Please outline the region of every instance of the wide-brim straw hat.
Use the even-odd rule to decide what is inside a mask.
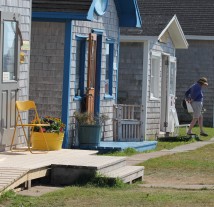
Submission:
[[[197,82],[201,84],[209,86],[208,85],[208,83],[207,78],[203,77],[201,78],[197,81]]]

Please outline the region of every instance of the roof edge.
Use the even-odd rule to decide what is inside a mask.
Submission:
[[[159,36],[141,36],[137,35],[139,36],[135,35],[120,35],[120,42],[138,42],[153,41],[157,41],[158,37]]]
[[[174,15],[168,24],[160,34],[158,37],[158,40],[161,41],[161,39],[165,34],[168,31],[175,47],[177,49],[187,49],[189,45],[181,27],[181,26],[178,20],[176,15]]]
[[[214,40],[214,36],[209,36],[195,35],[185,35],[186,39],[191,40],[204,40],[213,41]]]

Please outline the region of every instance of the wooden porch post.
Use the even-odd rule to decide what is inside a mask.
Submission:
[[[96,55],[97,39],[97,35],[92,33],[90,33],[89,36],[89,43],[88,60],[88,66],[87,81],[87,85],[86,102],[86,111],[91,114],[94,114],[94,104],[95,88],[96,62]]]

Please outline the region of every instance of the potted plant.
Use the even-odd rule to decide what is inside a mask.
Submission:
[[[108,118],[109,117],[103,114],[101,115],[96,115],[96,116],[87,112],[82,112],[84,113],[78,112],[74,112],[74,116],[76,120],[77,124],[78,137],[79,145],[82,146],[99,146],[100,144],[101,137],[102,133],[102,128],[103,124]]]
[[[43,124],[49,124],[49,126],[42,126],[43,133],[46,139],[48,147],[48,150],[58,150],[62,148],[62,144],[64,136],[65,124],[63,124],[61,119],[59,118],[47,116],[45,117],[41,117],[40,119],[40,123]],[[45,143],[41,134],[40,127],[33,127],[32,130],[33,130],[31,140],[32,144],[32,148],[36,150],[47,150],[47,147]],[[34,123],[38,124],[38,120],[33,120],[32,123]]]

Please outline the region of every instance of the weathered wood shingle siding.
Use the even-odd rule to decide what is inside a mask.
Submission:
[[[30,41],[31,25],[31,0],[22,0],[5,1],[1,0],[0,3],[1,7],[1,11],[8,12],[17,13],[21,15],[19,25],[22,35],[23,40]],[[28,99],[28,87],[29,67],[29,63],[30,51],[26,51],[25,62],[24,64],[20,64],[19,70],[20,74],[19,75],[19,86],[21,90],[19,92],[19,98],[25,100],[23,99]]]
[[[176,15],[177,16],[185,35],[197,35],[214,36],[214,11],[213,13],[214,4],[213,0],[205,0],[201,1],[197,0],[184,0],[180,1],[176,0],[138,0],[138,5],[142,16],[143,22],[143,30],[142,35],[152,35],[151,33],[152,31],[153,35],[157,27],[160,27],[164,19]]]
[[[115,5],[114,0],[109,0],[107,11],[105,13],[102,17],[94,15],[94,21],[92,22],[73,21],[72,26],[73,35],[72,38],[73,45],[72,52],[71,75],[71,81],[70,85],[71,87],[70,92],[71,90],[70,107],[69,116],[72,123],[72,118],[74,111],[79,109],[80,105],[80,101],[73,101],[75,88],[74,89],[75,84],[76,58],[76,35],[87,35],[92,32],[92,29],[99,29],[103,31],[102,38],[102,49],[101,72],[101,77],[100,100],[100,113],[104,113],[109,116],[110,119],[106,122],[106,125],[104,134],[106,140],[111,139],[112,141],[113,135],[113,127],[112,123],[113,113],[113,104],[116,103],[115,96],[116,98],[117,76],[118,48],[119,26],[119,22]],[[114,99],[109,100],[104,98],[105,94],[105,84],[106,62],[106,38],[111,38],[115,40],[114,49],[114,58],[113,81],[113,94]],[[72,142],[76,142],[78,140],[72,139]],[[86,64],[86,72],[87,70],[87,62]],[[74,133],[71,132],[72,137]]]
[[[31,37],[31,0],[12,0],[10,1],[0,0],[0,7],[1,11],[5,12],[16,13],[20,14],[20,18],[19,25],[22,35],[23,40],[28,41],[30,41]],[[28,87],[29,81],[28,83],[29,77],[29,69],[30,51],[25,51],[25,62],[24,64],[20,64],[19,69],[19,87],[20,89],[18,93],[18,99],[21,100],[25,100],[29,99],[29,94]],[[24,145],[25,141],[25,140],[23,136],[19,136],[19,143]],[[27,120],[27,116],[25,113],[23,116],[23,120]],[[19,135],[23,135],[23,131],[19,131]]]
[[[162,84],[161,86],[162,80],[162,60],[160,63],[160,69],[159,88],[160,100],[155,100],[155,101],[150,99],[150,94],[151,70],[151,53],[150,53],[148,65],[148,82],[149,84],[147,88],[147,121],[147,126],[146,133],[148,137],[153,135],[157,133],[159,133],[160,127],[161,107],[161,90]],[[175,50],[171,39],[169,35],[168,36],[168,42],[165,44],[155,41],[150,41],[150,52],[154,51],[155,52],[166,53],[174,57],[175,53]]]
[[[144,23],[140,35],[158,35],[158,27],[162,27],[163,20],[168,18],[170,16],[176,15],[189,44],[188,50],[177,50],[176,55],[178,59],[177,70],[177,86],[176,91],[177,93],[176,108],[178,112],[179,119],[181,123],[189,123],[191,116],[184,111],[181,107],[181,100],[183,99],[185,90],[202,76],[208,77],[209,85],[205,90],[204,94],[205,98],[204,107],[208,110],[204,114],[204,123],[209,126],[213,126],[213,82],[214,78],[213,69],[214,64],[213,61],[213,47],[214,43],[213,39],[208,41],[206,39],[207,35],[213,38],[214,34],[214,0],[206,0],[202,1],[194,0],[189,1],[187,0],[180,1],[174,0],[137,0],[142,17]],[[190,34],[200,38],[202,40],[194,40],[188,39]]]
[[[61,117],[62,111],[62,88],[63,80],[64,58],[64,43],[65,27],[65,23],[47,22],[32,22],[32,28],[31,59],[30,84],[29,88],[30,92],[30,99],[35,101],[37,103],[38,111],[41,116],[50,116]]]
[[[113,115],[113,105],[116,101],[117,73],[119,30],[119,22],[115,5],[113,0],[109,0],[109,4],[107,10],[103,16],[98,16],[94,14],[94,19],[92,22],[88,21],[72,21],[72,32],[71,65],[70,76],[69,116],[70,122],[69,129],[69,136],[68,145],[70,146],[77,143],[75,136],[73,113],[75,111],[80,109],[80,101],[74,100],[75,92],[76,64],[76,46],[77,44],[76,35],[88,36],[92,31],[92,29],[97,29],[103,31],[102,38],[102,49],[101,72],[100,106],[100,113],[104,113],[108,115],[110,119],[107,121],[104,134],[106,139],[112,139],[113,137],[112,121]],[[46,22],[33,22],[32,35],[33,40],[32,45],[32,66],[30,85],[31,97],[35,99],[41,111],[40,111],[42,115],[52,115],[61,116],[62,105],[62,82],[63,84],[62,75],[63,77],[64,39],[65,33],[64,23]],[[115,40],[114,49],[114,59],[113,82],[113,94],[114,99],[104,99],[105,91],[106,56],[106,38],[110,38]],[[86,53],[85,77],[87,77],[87,55]],[[35,78],[38,74],[37,81]]]
[[[92,0],[53,0],[32,0],[33,13],[34,12],[64,12],[87,13],[91,5],[92,1]]]
[[[120,45],[120,62],[119,60],[120,68],[118,78],[118,86],[119,90],[118,95],[118,102],[122,104],[132,104],[141,105],[142,96],[142,92],[143,70],[143,48],[144,44],[142,43],[128,43],[122,42]]]
[[[207,110],[204,114],[204,124],[207,126],[213,126],[214,101],[213,90],[214,92],[214,82],[213,84],[214,76],[214,60],[213,56],[214,46],[214,41],[189,40],[188,39],[189,45],[189,50],[178,50],[176,54],[178,59],[177,83],[177,96],[176,107],[178,112],[180,123],[187,123],[191,120],[191,116],[184,111],[181,107],[181,100],[183,99],[185,91],[195,82],[201,77],[203,76],[208,78],[208,83],[209,83],[208,87],[204,88],[204,108]]]

